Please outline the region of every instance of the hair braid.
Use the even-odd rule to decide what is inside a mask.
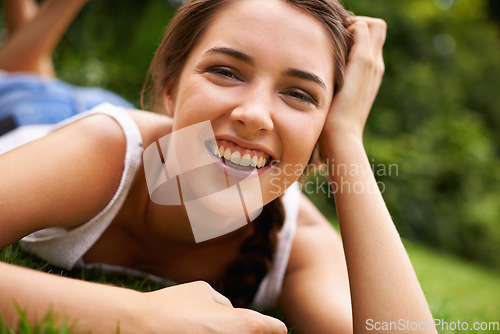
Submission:
[[[226,297],[230,299],[234,307],[248,307],[252,301],[262,280],[270,269],[274,252],[277,246],[278,241],[277,236],[284,223],[285,214],[281,198],[281,196],[264,206],[262,212],[254,222],[254,233],[245,240],[240,249],[240,254],[238,258],[231,263],[228,267],[220,290]]]

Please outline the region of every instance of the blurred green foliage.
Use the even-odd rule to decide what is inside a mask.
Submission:
[[[388,34],[384,53],[386,72],[382,86],[367,126],[365,143],[369,156],[386,165],[397,163],[399,175],[389,175],[379,178],[386,185],[384,196],[401,234],[409,238],[482,262],[500,270],[500,93],[500,25],[491,18],[487,0],[415,0],[397,1],[375,0],[350,0],[349,4],[354,13],[384,18],[388,24]]]
[[[384,80],[367,125],[364,142],[370,158],[376,166],[397,165],[396,173],[392,168],[390,175],[377,175],[383,185],[384,197],[401,234],[406,237],[483,263],[500,271],[500,156],[500,27],[498,21],[498,7],[494,0],[348,0],[347,7],[359,15],[381,17],[388,22],[388,34],[384,52],[386,67]],[[74,84],[106,87],[120,94],[139,106],[141,86],[149,63],[166,25],[175,10],[167,0],[130,1],[108,0],[104,1],[90,1],[75,20],[54,54],[54,58],[60,78]],[[333,214],[331,203],[317,193],[313,198],[326,214]]]
[[[149,64],[159,43],[168,22],[175,11],[175,7],[165,0],[131,1],[107,0],[105,1],[89,1],[71,25],[54,54],[54,60],[59,78],[73,84],[88,86],[98,86],[107,88],[125,97],[140,108],[140,93]]]

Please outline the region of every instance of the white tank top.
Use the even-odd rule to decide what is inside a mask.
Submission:
[[[27,142],[38,138],[87,116],[95,114],[105,114],[113,118],[121,127],[126,137],[126,152],[123,172],[119,186],[114,196],[103,210],[88,222],[74,229],[70,230],[63,228],[48,228],[33,233],[23,238],[20,242],[22,248],[37,255],[41,258],[63,268],[70,269],[76,266],[96,265],[83,263],[82,257],[96,242],[111,223],[124,203],[135,176],[142,164],[142,156],[143,150],[141,134],[135,122],[123,108],[113,106],[109,104],[102,104],[91,110],[73,117],[55,125],[44,125],[36,126],[36,131],[20,128],[0,137],[0,150],[6,151]],[[261,283],[253,301],[253,307],[262,310],[275,306],[281,291],[293,240],[295,235],[300,196],[298,184],[293,184],[284,194],[282,198],[285,210],[285,221],[283,227],[278,235],[278,244],[274,254],[271,268]],[[104,270],[115,271],[124,271],[134,274],[145,274],[133,270],[110,265],[102,264]]]

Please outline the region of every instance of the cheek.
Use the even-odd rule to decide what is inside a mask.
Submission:
[[[174,131],[206,120],[210,118],[209,111],[209,106],[213,106],[213,102],[211,101],[209,92],[207,92],[199,85],[195,83],[189,83],[179,88],[180,94],[176,96],[176,101],[174,111]]]
[[[177,96],[177,102],[175,106],[174,123],[174,129],[178,129],[190,125],[208,120],[212,121],[219,117],[233,108],[238,96],[238,91],[216,86],[217,85],[211,84],[201,77],[188,82],[182,87],[181,94]]]
[[[294,119],[289,118],[287,121],[286,134],[282,139],[284,144],[283,154],[283,158],[292,162],[292,163],[299,164],[305,168],[308,161],[323,128],[325,119],[326,116],[318,112],[317,114],[307,113],[298,116]]]
[[[294,115],[288,114],[288,117],[282,119],[283,123],[280,124],[280,136],[283,146],[283,153],[281,161],[277,164],[273,165],[268,178],[263,181],[264,187],[264,200],[268,202],[281,194],[294,182],[298,180],[306,168],[315,145],[323,127],[326,116],[321,114],[312,115],[308,113]]]

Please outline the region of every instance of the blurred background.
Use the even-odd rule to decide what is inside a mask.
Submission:
[[[435,317],[451,322],[462,321],[500,322],[500,0],[350,0],[343,3],[356,14],[383,18],[389,24],[385,51],[386,74],[366,128],[365,145],[390,211],[407,247]],[[89,2],[73,23],[54,54],[54,59],[59,77],[72,84],[105,87],[123,96],[140,108],[140,92],[148,66],[168,21],[180,1],[155,0],[139,1],[108,0]],[[334,224],[336,218],[331,196],[321,192],[307,193]],[[442,333],[462,332],[450,327]]]

